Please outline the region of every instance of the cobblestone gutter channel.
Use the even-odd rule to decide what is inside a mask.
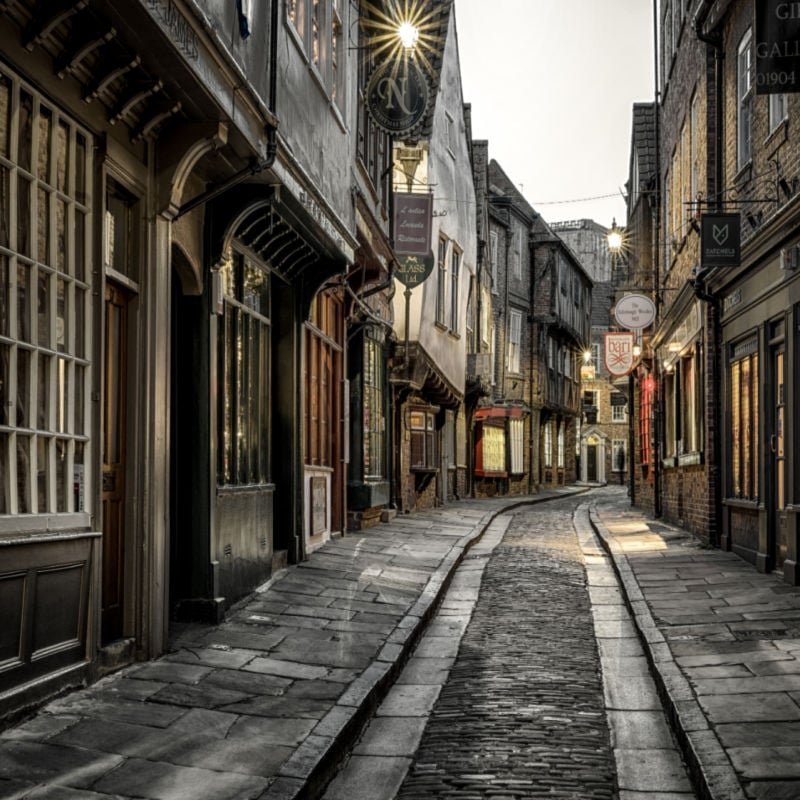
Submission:
[[[664,636],[655,621],[635,576],[634,571],[623,548],[602,521],[595,506],[589,509],[590,523],[609,556],[650,666],[652,675],[668,719],[678,742],[697,795],[704,800],[745,800],[745,796],[732,764],[716,733],[704,713],[688,680],[681,671]]]

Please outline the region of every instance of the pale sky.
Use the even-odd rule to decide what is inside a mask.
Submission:
[[[654,100],[652,0],[455,0],[464,100],[472,105],[473,138],[489,140],[489,156],[497,161],[547,222],[588,217],[605,226],[625,222],[625,203],[621,194],[628,176],[632,103]],[[604,199],[556,204],[552,201],[574,201],[612,194]]]

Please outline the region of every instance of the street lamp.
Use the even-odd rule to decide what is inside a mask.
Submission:
[[[402,45],[405,50],[413,50],[419,39],[420,32],[418,27],[411,21],[406,20],[401,22],[397,29],[397,33]]]
[[[609,250],[613,256],[617,256],[623,251],[623,231],[617,226],[615,218],[612,221],[612,226],[607,235],[607,242]]]

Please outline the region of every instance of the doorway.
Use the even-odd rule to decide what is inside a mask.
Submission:
[[[598,472],[597,468],[598,462],[598,444],[587,444],[587,481],[592,482],[598,482]]]
[[[103,529],[103,552],[101,620],[102,640],[104,644],[124,636],[124,605],[126,589],[125,570],[126,546],[126,465],[128,434],[127,403],[129,361],[128,356],[128,310],[132,295],[121,286],[108,282],[105,291],[105,357],[103,371],[102,523]]]
[[[768,457],[773,478],[773,485],[770,491],[769,516],[769,524],[774,544],[773,556],[775,569],[781,570],[787,554],[786,485],[785,428],[786,419],[785,392],[785,351],[784,342],[772,342],[771,351],[771,378],[769,386],[769,400],[771,407],[771,417],[772,431],[768,441],[769,451]]]

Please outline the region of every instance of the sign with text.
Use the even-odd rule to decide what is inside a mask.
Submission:
[[[369,79],[365,95],[367,110],[377,126],[389,134],[400,137],[409,135],[424,119],[429,107],[430,92],[425,75],[414,59],[409,56],[397,59],[389,59],[376,67]]]
[[[427,256],[431,249],[432,207],[432,195],[429,191],[424,193],[394,193],[394,250],[399,255],[411,255],[423,257]]]
[[[632,293],[624,295],[616,304],[614,310],[614,316],[619,326],[629,330],[640,330],[648,327],[655,321],[656,311],[653,301],[647,295]]]
[[[432,272],[434,264],[434,257],[431,251],[425,256],[408,255],[402,256],[398,256],[397,265],[394,276],[407,287],[411,288],[424,282]]]
[[[629,374],[633,366],[633,356],[634,334],[630,332],[609,332],[604,335],[604,360],[607,371],[614,377],[620,377]]]
[[[734,267],[739,266],[741,258],[741,221],[739,213],[704,213],[701,218],[701,267]]]
[[[757,94],[766,94],[796,92],[800,91],[800,5],[796,2],[783,2],[776,0],[756,0],[755,48],[755,85]]]

